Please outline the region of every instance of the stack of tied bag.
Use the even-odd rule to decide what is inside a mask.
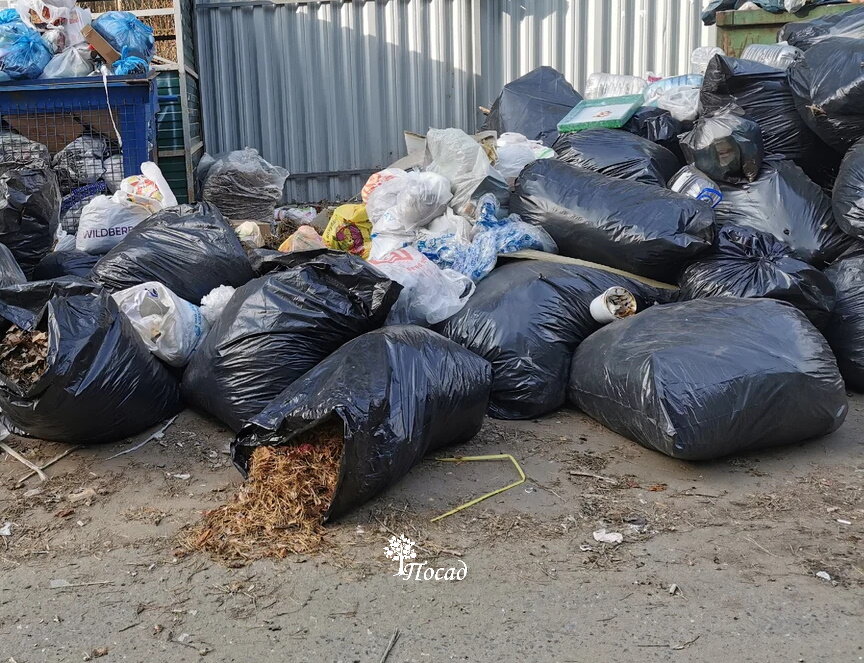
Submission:
[[[863,60],[855,60],[859,43],[838,43],[830,36],[803,52],[782,44],[749,49],[741,59],[699,48],[694,54],[691,72],[662,79],[592,75],[582,100],[542,126],[531,126],[529,139],[548,139],[557,156],[528,162],[515,180],[508,211],[549,233],[564,261],[513,262],[493,270],[458,313],[435,328],[488,360],[494,366],[490,416],[531,419],[570,402],[609,427],[649,447],[682,459],[709,459],[760,447],[793,443],[832,432],[843,423],[848,408],[844,388],[864,384],[864,313],[859,236],[864,235],[864,150],[853,144],[861,135],[857,89],[864,89]],[[502,113],[515,97],[505,89],[487,120],[497,131],[510,131],[536,113]],[[545,106],[561,83],[528,94],[525,86],[555,79],[546,72],[532,72],[513,84],[524,110],[535,96]],[[830,67],[819,51],[825,43],[842,54]],[[591,305],[609,307],[613,321],[595,312]],[[632,303],[616,309],[622,287]],[[821,90],[830,79],[834,98]]]
[[[108,74],[125,75],[147,72],[155,51],[155,40],[152,29],[129,12],[109,11],[102,13],[94,20],[89,9],[78,7],[75,0],[18,0],[13,7],[0,11],[0,79],[10,80],[71,78],[89,76],[106,63]]]
[[[857,237],[864,234],[864,160],[857,94],[862,69],[848,35],[832,65],[820,50],[833,36],[791,55],[784,44],[737,60],[703,48],[694,53],[690,70],[665,77],[592,75],[582,95],[550,67],[537,70],[505,86],[477,135],[451,127],[409,137],[408,156],[368,178],[357,204],[339,206],[319,231],[306,224],[264,249],[261,227],[273,229],[288,173],[248,148],[206,159],[198,172],[200,203],[178,206],[152,163],[85,205],[76,235],[57,238],[60,190],[51,168],[12,168],[0,177],[0,277],[0,408],[8,425],[23,433],[65,441],[109,441],[144,429],[188,404],[237,432],[232,459],[246,473],[259,446],[293,445],[310,430],[336,420],[343,439],[340,481],[328,513],[337,516],[396,481],[432,449],[471,438],[484,416],[530,420],[570,403],[621,434],[674,457],[698,460],[825,435],[841,425],[848,409],[844,387],[864,384],[862,253]],[[833,79],[836,94],[828,99],[821,85]],[[123,411],[119,423],[104,414],[108,407]]]

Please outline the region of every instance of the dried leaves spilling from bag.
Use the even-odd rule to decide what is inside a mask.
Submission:
[[[252,455],[249,478],[228,503],[206,513],[200,522],[184,535],[182,544],[186,550],[207,552],[216,559],[230,562],[249,561],[266,557],[283,558],[292,553],[308,553],[320,548],[324,539],[323,519],[335,493],[343,444],[342,421],[322,425],[295,441],[294,446],[278,447],[259,446]]]
[[[0,342],[0,373],[24,390],[29,389],[45,372],[47,368],[48,344],[48,333],[43,331],[27,331],[13,325]]]

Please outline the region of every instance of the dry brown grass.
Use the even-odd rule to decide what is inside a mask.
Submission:
[[[23,389],[29,389],[44,373],[47,368],[48,342],[48,333],[41,331],[27,331],[13,325],[0,342],[0,372]]]
[[[227,504],[205,513],[201,521],[183,535],[181,543],[187,551],[205,551],[215,559],[226,562],[249,561],[266,557],[283,558],[290,554],[308,553],[320,548],[324,540],[323,520],[335,492],[343,443],[341,421],[319,426],[288,447],[260,447],[253,452],[249,478]]]

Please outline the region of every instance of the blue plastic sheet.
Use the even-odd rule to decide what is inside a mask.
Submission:
[[[136,56],[130,56],[125,53],[128,49],[124,49],[124,53],[121,58],[113,63],[112,68],[115,75],[127,75],[139,73],[147,73],[149,67],[148,62],[141,58]]]
[[[0,24],[0,80],[18,79],[33,79],[38,78],[52,57],[52,52],[42,39],[38,32],[28,27],[18,20]]]
[[[474,239],[469,243],[459,240],[454,233],[424,238],[416,242],[417,249],[441,268],[449,268],[467,276],[477,283],[494,269],[498,255],[529,249],[557,253],[557,245],[544,229],[524,222],[516,213],[499,220],[500,206],[494,194],[484,194],[478,202],[478,214],[474,225],[475,231]]]
[[[155,53],[155,41],[152,28],[142,22],[130,12],[111,11],[103,13],[92,22],[92,27],[119,53],[123,54],[124,58],[131,56],[141,58],[149,63]]]
[[[22,22],[19,14],[17,10],[13,8],[8,8],[6,9],[0,10],[0,24],[4,24],[16,22]]]

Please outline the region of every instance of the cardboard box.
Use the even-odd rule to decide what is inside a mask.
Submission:
[[[120,55],[91,25],[87,25],[82,28],[81,32],[85,39],[104,60],[110,65],[120,59]]]

